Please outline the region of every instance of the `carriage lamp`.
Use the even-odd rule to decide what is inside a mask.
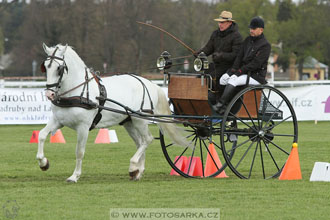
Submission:
[[[194,67],[195,71],[199,72],[200,71],[205,70],[209,68],[209,63],[206,56],[204,52],[201,52],[198,56],[194,61]]]
[[[160,70],[168,69],[170,68],[172,64],[171,55],[166,51],[165,50],[157,60],[157,68]]]

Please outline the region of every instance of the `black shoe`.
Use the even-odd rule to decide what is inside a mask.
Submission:
[[[221,115],[222,114],[225,112],[226,106],[226,105],[221,102],[218,102],[214,105],[212,105],[212,109],[216,112]]]
[[[221,96],[219,101],[214,105],[212,107],[218,114],[223,115],[226,109],[228,101],[234,96],[236,89],[236,87],[230,84],[227,84]]]

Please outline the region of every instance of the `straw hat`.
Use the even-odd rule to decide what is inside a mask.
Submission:
[[[219,18],[214,19],[215,21],[222,22],[229,21],[234,22],[236,21],[232,19],[232,13],[228,11],[222,11],[220,15],[219,14]]]

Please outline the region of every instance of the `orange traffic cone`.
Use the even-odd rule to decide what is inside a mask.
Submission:
[[[30,139],[30,142],[28,143],[38,143],[38,139],[39,133],[41,131],[35,130],[34,130]]]
[[[203,172],[201,160],[199,157],[189,157],[187,163],[185,167],[184,172],[191,176],[203,176]],[[189,169],[189,173],[188,171]]]
[[[179,156],[176,156],[174,162],[176,161],[175,166],[176,164],[176,166],[179,170],[184,171],[185,168],[188,160],[189,159],[185,156],[181,156],[179,160],[178,161]],[[170,175],[173,175],[180,176],[180,174],[178,174],[173,168],[170,173]]]
[[[99,143],[110,143],[109,130],[105,128],[106,129],[99,129],[99,131],[96,138],[94,143],[98,144]]]
[[[209,152],[207,156],[206,161],[204,172],[205,176],[208,176],[214,173],[220,168],[222,167],[222,164],[216,151],[213,143],[210,143],[208,148]],[[223,171],[221,173],[214,177],[217,178],[228,178],[228,177],[223,169]],[[212,160],[214,159],[214,161]],[[213,159],[212,158],[213,156]]]
[[[302,179],[302,177],[299,159],[298,150],[298,145],[297,143],[293,143],[291,152],[283,169],[279,178],[279,180],[297,180]]]
[[[60,129],[58,129],[54,135],[51,135],[50,139],[50,143],[66,143],[66,142],[62,133]]]

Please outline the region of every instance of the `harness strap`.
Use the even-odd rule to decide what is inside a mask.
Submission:
[[[136,76],[132,74],[127,74],[135,78],[142,84],[143,88],[143,96],[140,108],[141,111],[145,111],[152,112],[153,114],[154,106],[153,108],[153,103],[148,89],[144,83],[143,83],[141,79]],[[143,110],[144,103],[145,91],[147,91],[147,94],[150,102],[151,110]]]
[[[59,58],[55,56],[56,51],[57,53],[58,47],[56,47],[52,55],[51,56],[47,56],[51,58],[51,60],[49,64],[48,63],[48,68],[50,68],[53,62],[53,60]],[[60,58],[58,59],[62,59],[62,60],[64,59]]]
[[[107,94],[105,86],[101,84],[100,80],[97,75],[93,72],[91,70],[91,75],[92,73],[93,77],[97,83],[99,88],[100,94],[101,99],[99,99],[99,106],[104,106],[107,96]],[[90,130],[94,129],[99,122],[102,118],[101,110],[102,112],[103,108],[102,108],[98,108],[98,111],[94,119],[90,128],[88,129]]]
[[[53,104],[59,107],[79,107],[90,110],[91,109],[93,109],[97,107],[97,105],[96,103],[86,99],[86,98],[78,96],[73,96],[71,97],[63,97],[59,99],[56,99],[52,101]]]
[[[249,84],[251,72],[250,71],[247,73],[246,86],[249,86]]]

